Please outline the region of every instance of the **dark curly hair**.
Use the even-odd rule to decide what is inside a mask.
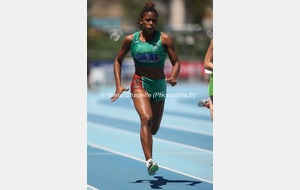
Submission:
[[[158,19],[158,14],[155,8],[156,4],[154,2],[150,1],[146,2],[145,1],[145,5],[143,9],[140,14],[139,18],[138,19],[138,24],[140,29],[142,29],[142,28],[139,22],[140,22],[140,19],[142,19],[145,13],[148,12],[152,12],[156,14],[156,15]]]

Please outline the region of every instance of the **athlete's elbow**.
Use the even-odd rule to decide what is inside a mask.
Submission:
[[[178,72],[180,72],[181,68],[181,66],[179,62],[178,61],[177,68]]]

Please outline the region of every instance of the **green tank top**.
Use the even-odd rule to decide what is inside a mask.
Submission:
[[[161,37],[161,32],[156,30],[155,35],[151,41],[149,42],[141,42],[139,38],[140,31],[134,33],[133,41],[132,42],[130,47],[131,51],[131,54],[134,60],[135,66],[139,66],[156,67],[162,68],[164,67],[165,61],[167,55],[166,51],[161,42],[160,35]]]

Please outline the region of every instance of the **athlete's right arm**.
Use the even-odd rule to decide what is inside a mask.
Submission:
[[[121,81],[121,73],[122,63],[124,59],[128,52],[129,52],[131,43],[133,38],[133,34],[126,36],[123,42],[120,50],[115,58],[114,63],[114,73],[116,89],[115,93],[111,98],[111,100],[112,102],[118,99],[119,97],[123,92],[124,91],[128,91],[129,89],[122,86]]]

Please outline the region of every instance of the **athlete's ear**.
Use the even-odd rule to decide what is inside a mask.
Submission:
[[[139,21],[139,23],[142,27],[142,24],[143,18],[140,18]]]

